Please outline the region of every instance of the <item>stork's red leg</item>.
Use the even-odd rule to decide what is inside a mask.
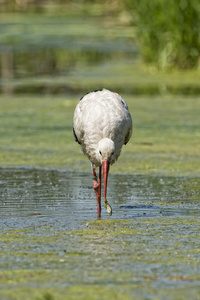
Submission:
[[[99,186],[98,197],[100,200],[100,205],[101,203],[101,166],[99,166]]]
[[[97,174],[96,176],[95,168],[93,168],[93,187],[96,195],[97,205],[97,211],[99,218],[101,215],[101,167],[99,167],[99,183],[97,180]]]

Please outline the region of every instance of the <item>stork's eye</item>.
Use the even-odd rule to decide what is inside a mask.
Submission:
[[[114,155],[114,151],[110,154],[113,155]]]
[[[101,151],[99,151],[99,154],[102,155]]]

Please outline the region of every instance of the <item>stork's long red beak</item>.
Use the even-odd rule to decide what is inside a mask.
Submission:
[[[107,201],[106,197],[107,191],[107,184],[108,178],[109,168],[110,164],[109,161],[104,161],[102,162],[103,170],[104,186],[104,198],[105,206],[107,210],[107,211],[111,216],[112,212],[112,209],[108,202]]]
[[[104,201],[106,200],[107,188],[108,175],[109,171],[109,165],[110,165],[109,161],[105,160],[107,161],[104,161],[102,162],[103,170],[104,188]]]

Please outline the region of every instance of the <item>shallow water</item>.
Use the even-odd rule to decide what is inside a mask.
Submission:
[[[0,212],[1,218],[0,222],[1,228],[8,229],[14,227],[18,229],[29,227],[31,223],[36,227],[42,224],[51,225],[58,227],[63,227],[67,230],[75,230],[83,226],[84,221],[95,220],[97,216],[96,211],[96,200],[92,185],[92,174],[88,173],[75,173],[61,172],[56,170],[36,169],[25,168],[19,169],[6,168],[0,170]],[[199,186],[200,182],[200,178],[151,176],[133,175],[126,175],[110,174],[108,186],[108,200],[112,207],[114,213],[111,217],[107,214],[106,209],[102,208],[102,220],[128,219],[142,217],[170,216],[174,217],[188,215],[194,216],[199,214],[199,209],[200,191]]]
[[[200,223],[199,203],[200,199],[200,177],[177,177],[110,174],[108,186],[108,200],[113,210],[113,215],[109,216],[103,206],[102,219],[97,221],[96,202],[95,196],[92,186],[92,173],[70,173],[56,170],[21,168],[0,168],[0,175],[0,257],[1,299],[49,299],[66,299],[64,295],[68,294],[70,299],[134,299],[156,299],[189,299],[197,299],[200,294],[200,235],[199,231]]]

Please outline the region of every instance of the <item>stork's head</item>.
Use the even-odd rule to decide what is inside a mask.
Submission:
[[[103,168],[104,187],[104,200],[107,211],[111,214],[112,212],[111,206],[108,203],[106,199],[107,187],[107,182],[109,169],[110,163],[112,163],[114,161],[115,151],[115,146],[114,142],[110,139],[109,138],[105,138],[99,141],[98,148],[100,158]]]
[[[101,139],[98,145],[98,153],[100,157],[101,162],[106,161],[111,162],[115,153],[115,145],[113,141],[111,139],[107,138],[102,138],[104,139]]]

